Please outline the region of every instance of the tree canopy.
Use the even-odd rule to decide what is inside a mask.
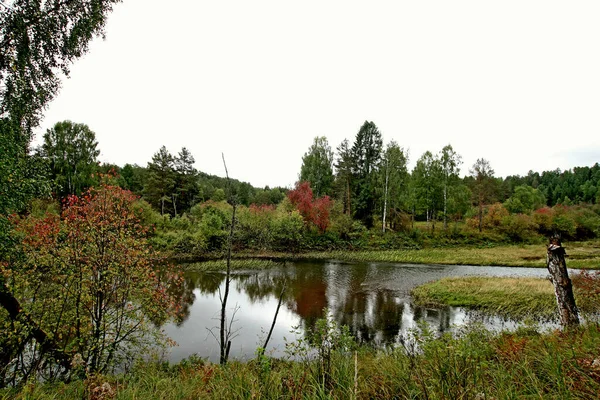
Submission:
[[[98,157],[100,153],[94,132],[85,124],[64,121],[57,123],[44,134],[44,142],[41,148],[41,155],[48,160],[50,165],[51,179],[53,183],[53,190],[60,199],[68,195],[79,194],[93,185],[93,175],[97,169]]]
[[[300,181],[309,181],[314,193],[318,197],[331,194],[334,180],[333,169],[333,152],[328,144],[327,137],[315,137],[313,143],[303,157],[300,175]]]

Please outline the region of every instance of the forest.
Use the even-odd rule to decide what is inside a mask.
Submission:
[[[219,257],[225,246],[233,202],[240,207],[234,241],[236,249],[253,251],[314,250],[417,247],[430,244],[535,243],[556,232],[568,240],[595,239],[600,233],[600,164],[579,167],[564,171],[529,172],[523,176],[496,177],[488,160],[480,159],[461,176],[462,158],[449,144],[437,152],[427,151],[418,158],[413,169],[409,170],[409,155],[397,142],[391,141],[384,146],[381,133],[373,122],[366,121],[358,130],[352,142],[346,139],[333,151],[326,137],[316,137],[302,158],[297,184],[292,188],[256,188],[246,182],[209,175],[195,169],[193,155],[185,146],[175,156],[163,145],[145,166],[100,164],[97,159],[100,147],[92,130],[85,124],[62,121],[44,133],[44,142],[32,155],[45,179],[51,186],[52,198],[40,199],[33,203],[34,207],[58,211],[61,203],[70,196],[79,196],[90,188],[109,183],[135,194],[145,212],[144,221],[155,230],[149,242],[174,258],[198,259]]]

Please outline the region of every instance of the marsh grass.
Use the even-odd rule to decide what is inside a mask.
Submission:
[[[589,324],[578,329],[541,335],[533,331],[493,334],[476,326],[466,329],[454,336],[446,334],[439,338],[423,333],[414,337],[419,343],[419,351],[404,346],[378,351],[366,348],[358,349],[355,363],[353,353],[338,353],[332,358],[331,385],[324,385],[317,366],[319,359],[307,363],[272,359],[266,368],[263,361],[252,360],[244,363],[234,361],[223,367],[197,360],[172,366],[164,363],[147,363],[137,365],[129,374],[116,376],[99,376],[83,381],[75,381],[68,384],[31,384],[17,390],[0,390],[0,399],[90,399],[94,389],[106,383],[113,390],[115,399],[350,399],[485,399],[532,398],[557,399],[595,399],[600,391],[600,354],[600,327],[596,324]],[[358,372],[356,382],[354,376],[355,364]]]
[[[557,308],[553,286],[549,280],[540,278],[481,277],[480,277],[454,277],[442,279],[419,286],[411,292],[416,303],[424,305],[439,306],[443,305],[458,306],[477,309],[488,313],[516,319],[553,320],[557,319]],[[578,285],[578,280],[573,278],[576,301],[581,312],[588,315],[597,314],[600,308],[597,297],[590,296],[589,288],[584,289]],[[600,279],[597,278],[593,284],[600,289]]]
[[[283,266],[283,262],[279,262],[263,259],[255,259],[248,258],[244,259],[231,259],[231,266],[232,270],[258,270],[274,268]],[[226,260],[209,260],[211,261],[206,261],[194,263],[182,264],[182,268],[185,270],[194,271],[226,271]]]
[[[271,253],[255,254],[256,257],[283,259],[312,259],[366,262],[383,262],[419,264],[472,265],[491,266],[546,267],[546,249],[545,244],[539,245],[503,245],[483,247],[451,246],[447,247],[428,247],[420,249],[380,250],[363,250],[357,251],[339,250],[296,253]],[[600,269],[600,242],[596,241],[587,242],[573,242],[564,244],[567,251],[567,264],[569,268],[577,268]]]
[[[446,278],[425,284],[413,289],[412,294],[417,304],[437,306],[444,305],[474,308],[487,312],[517,319],[524,319],[529,317],[537,319],[550,320],[554,318],[556,313],[556,306],[552,284],[547,280],[539,278],[507,278],[485,277],[461,277],[459,278]]]

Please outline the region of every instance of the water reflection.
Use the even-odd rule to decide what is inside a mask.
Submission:
[[[328,308],[339,325],[348,325],[351,332],[360,342],[380,346],[388,346],[397,343],[399,336],[416,327],[418,321],[425,321],[438,332],[444,332],[475,318],[460,308],[448,307],[437,309],[418,307],[412,304],[409,294],[411,289],[420,284],[446,276],[483,275],[494,276],[546,276],[544,269],[488,267],[406,265],[376,263],[305,262],[286,263],[284,267],[262,271],[238,272],[233,276],[229,315],[234,307],[239,307],[234,326],[240,329],[240,334],[233,342],[231,356],[237,358],[250,358],[270,326],[282,288],[286,285],[283,304],[268,351],[275,356],[284,356],[285,342],[296,339],[289,331],[296,325],[302,333],[313,327],[317,319],[322,317],[324,308]],[[177,361],[193,353],[216,361],[218,357],[217,343],[208,330],[218,325],[219,289],[224,290],[224,274],[187,272],[181,291],[184,317],[179,323],[166,326],[165,331],[180,345],[171,352],[170,361]],[[496,319],[486,319],[486,323],[493,326],[510,327],[512,323]]]

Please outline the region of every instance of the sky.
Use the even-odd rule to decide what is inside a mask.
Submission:
[[[255,0],[191,1],[125,0],[109,14],[105,39],[97,38],[90,45],[89,53],[75,62],[36,133],[38,142],[46,130],[63,119],[86,124],[96,133],[102,163],[146,165],[163,144],[175,156],[185,145],[194,156],[199,171],[225,176],[221,155],[225,154],[229,175],[258,187],[292,186],[298,178],[303,156],[316,136],[326,136],[333,150],[346,138],[352,143],[364,120],[375,122],[386,143],[393,139],[409,153],[410,169],[426,150],[436,153],[449,143],[462,157],[461,175],[465,175],[478,158],[486,158],[499,177],[592,165],[600,160],[600,1],[403,1]]]

